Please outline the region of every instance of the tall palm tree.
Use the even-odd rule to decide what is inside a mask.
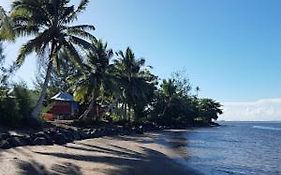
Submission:
[[[125,52],[120,51],[117,53],[118,59],[114,60],[116,69],[116,75],[119,79],[120,87],[122,92],[122,96],[123,102],[125,106],[125,115],[130,121],[131,115],[127,116],[127,106],[130,113],[133,108],[135,113],[139,107],[145,105],[141,102],[147,102],[150,94],[152,97],[151,93],[154,89],[154,85],[153,83],[155,77],[151,78],[153,74],[149,74],[143,69],[145,64],[145,59],[141,58],[142,59],[136,59],[134,54],[130,48],[127,48]],[[142,105],[139,104],[142,103]]]
[[[39,115],[42,108],[42,103],[45,97],[49,80],[53,67],[60,69],[61,60],[58,53],[62,50],[66,50],[69,55],[68,61],[69,61],[76,65],[82,65],[82,60],[78,52],[85,49],[93,48],[89,41],[95,39],[93,35],[88,32],[96,29],[91,25],[80,25],[70,26],[77,19],[79,14],[84,11],[90,0],[81,0],[77,8],[70,4],[70,0],[16,0],[12,2],[12,6],[10,14],[13,24],[13,30],[15,37],[31,36],[32,38],[23,45],[17,58],[17,65],[22,65],[26,57],[30,54],[34,52],[39,56],[43,56],[48,55],[48,67],[40,96],[36,106],[32,113],[32,117],[37,118]]]
[[[110,72],[113,66],[110,62],[110,60],[113,55],[113,51],[107,48],[107,44],[105,44],[100,40],[95,40],[92,44],[95,49],[89,51],[86,57],[85,69],[81,73],[69,78],[73,81],[75,81],[74,88],[74,97],[79,101],[83,103],[89,102],[88,107],[85,111],[80,117],[80,119],[96,119],[90,117],[93,117],[88,115],[92,109],[96,105],[98,100],[104,101],[104,96],[107,90],[114,88],[113,77]]]

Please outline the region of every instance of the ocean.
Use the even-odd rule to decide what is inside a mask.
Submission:
[[[273,122],[223,122],[221,127],[195,129],[187,132],[181,133],[181,137],[183,137],[187,140],[184,143],[185,151],[182,151],[185,165],[203,174],[210,175],[230,175],[228,174],[237,175],[281,175],[281,123]]]

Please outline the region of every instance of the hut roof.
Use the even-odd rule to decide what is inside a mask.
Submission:
[[[69,102],[74,101],[73,96],[68,93],[64,92],[60,92],[51,98],[52,100],[61,101],[68,101]]]

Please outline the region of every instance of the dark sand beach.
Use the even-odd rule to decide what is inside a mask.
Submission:
[[[155,133],[149,133],[142,135],[129,136],[107,137],[78,141],[61,146],[57,145],[51,146],[33,146],[19,147],[7,150],[0,150],[0,174],[7,175],[15,175],[24,174],[28,175],[35,174],[62,174],[85,175],[89,174],[102,175],[154,175],[158,174],[165,175],[175,175],[198,174],[192,170],[185,167],[176,161],[181,159],[179,152],[173,149],[168,142],[169,142],[169,135],[177,133],[169,130],[169,132]]]

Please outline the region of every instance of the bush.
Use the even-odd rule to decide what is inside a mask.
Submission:
[[[19,114],[19,106],[17,102],[14,98],[6,96],[7,97],[2,97],[0,101],[0,111],[1,109],[0,119],[1,123],[5,125],[14,126],[18,124],[22,119],[20,115]]]
[[[154,105],[151,113],[151,117],[150,120],[160,125],[171,126],[189,126],[193,124],[193,121],[196,115],[196,113],[195,106],[191,103],[192,99],[183,98],[179,97],[174,97],[169,100],[169,102],[165,101],[164,99],[160,97]]]
[[[11,93],[6,93],[1,95],[0,98],[0,112],[1,110],[0,118],[0,122],[6,125],[11,126],[18,126],[24,123],[24,121],[29,121],[26,119],[30,118],[30,115],[35,104],[35,97],[33,91],[28,89],[26,85],[22,83],[21,84],[17,84],[13,86],[13,89]]]

